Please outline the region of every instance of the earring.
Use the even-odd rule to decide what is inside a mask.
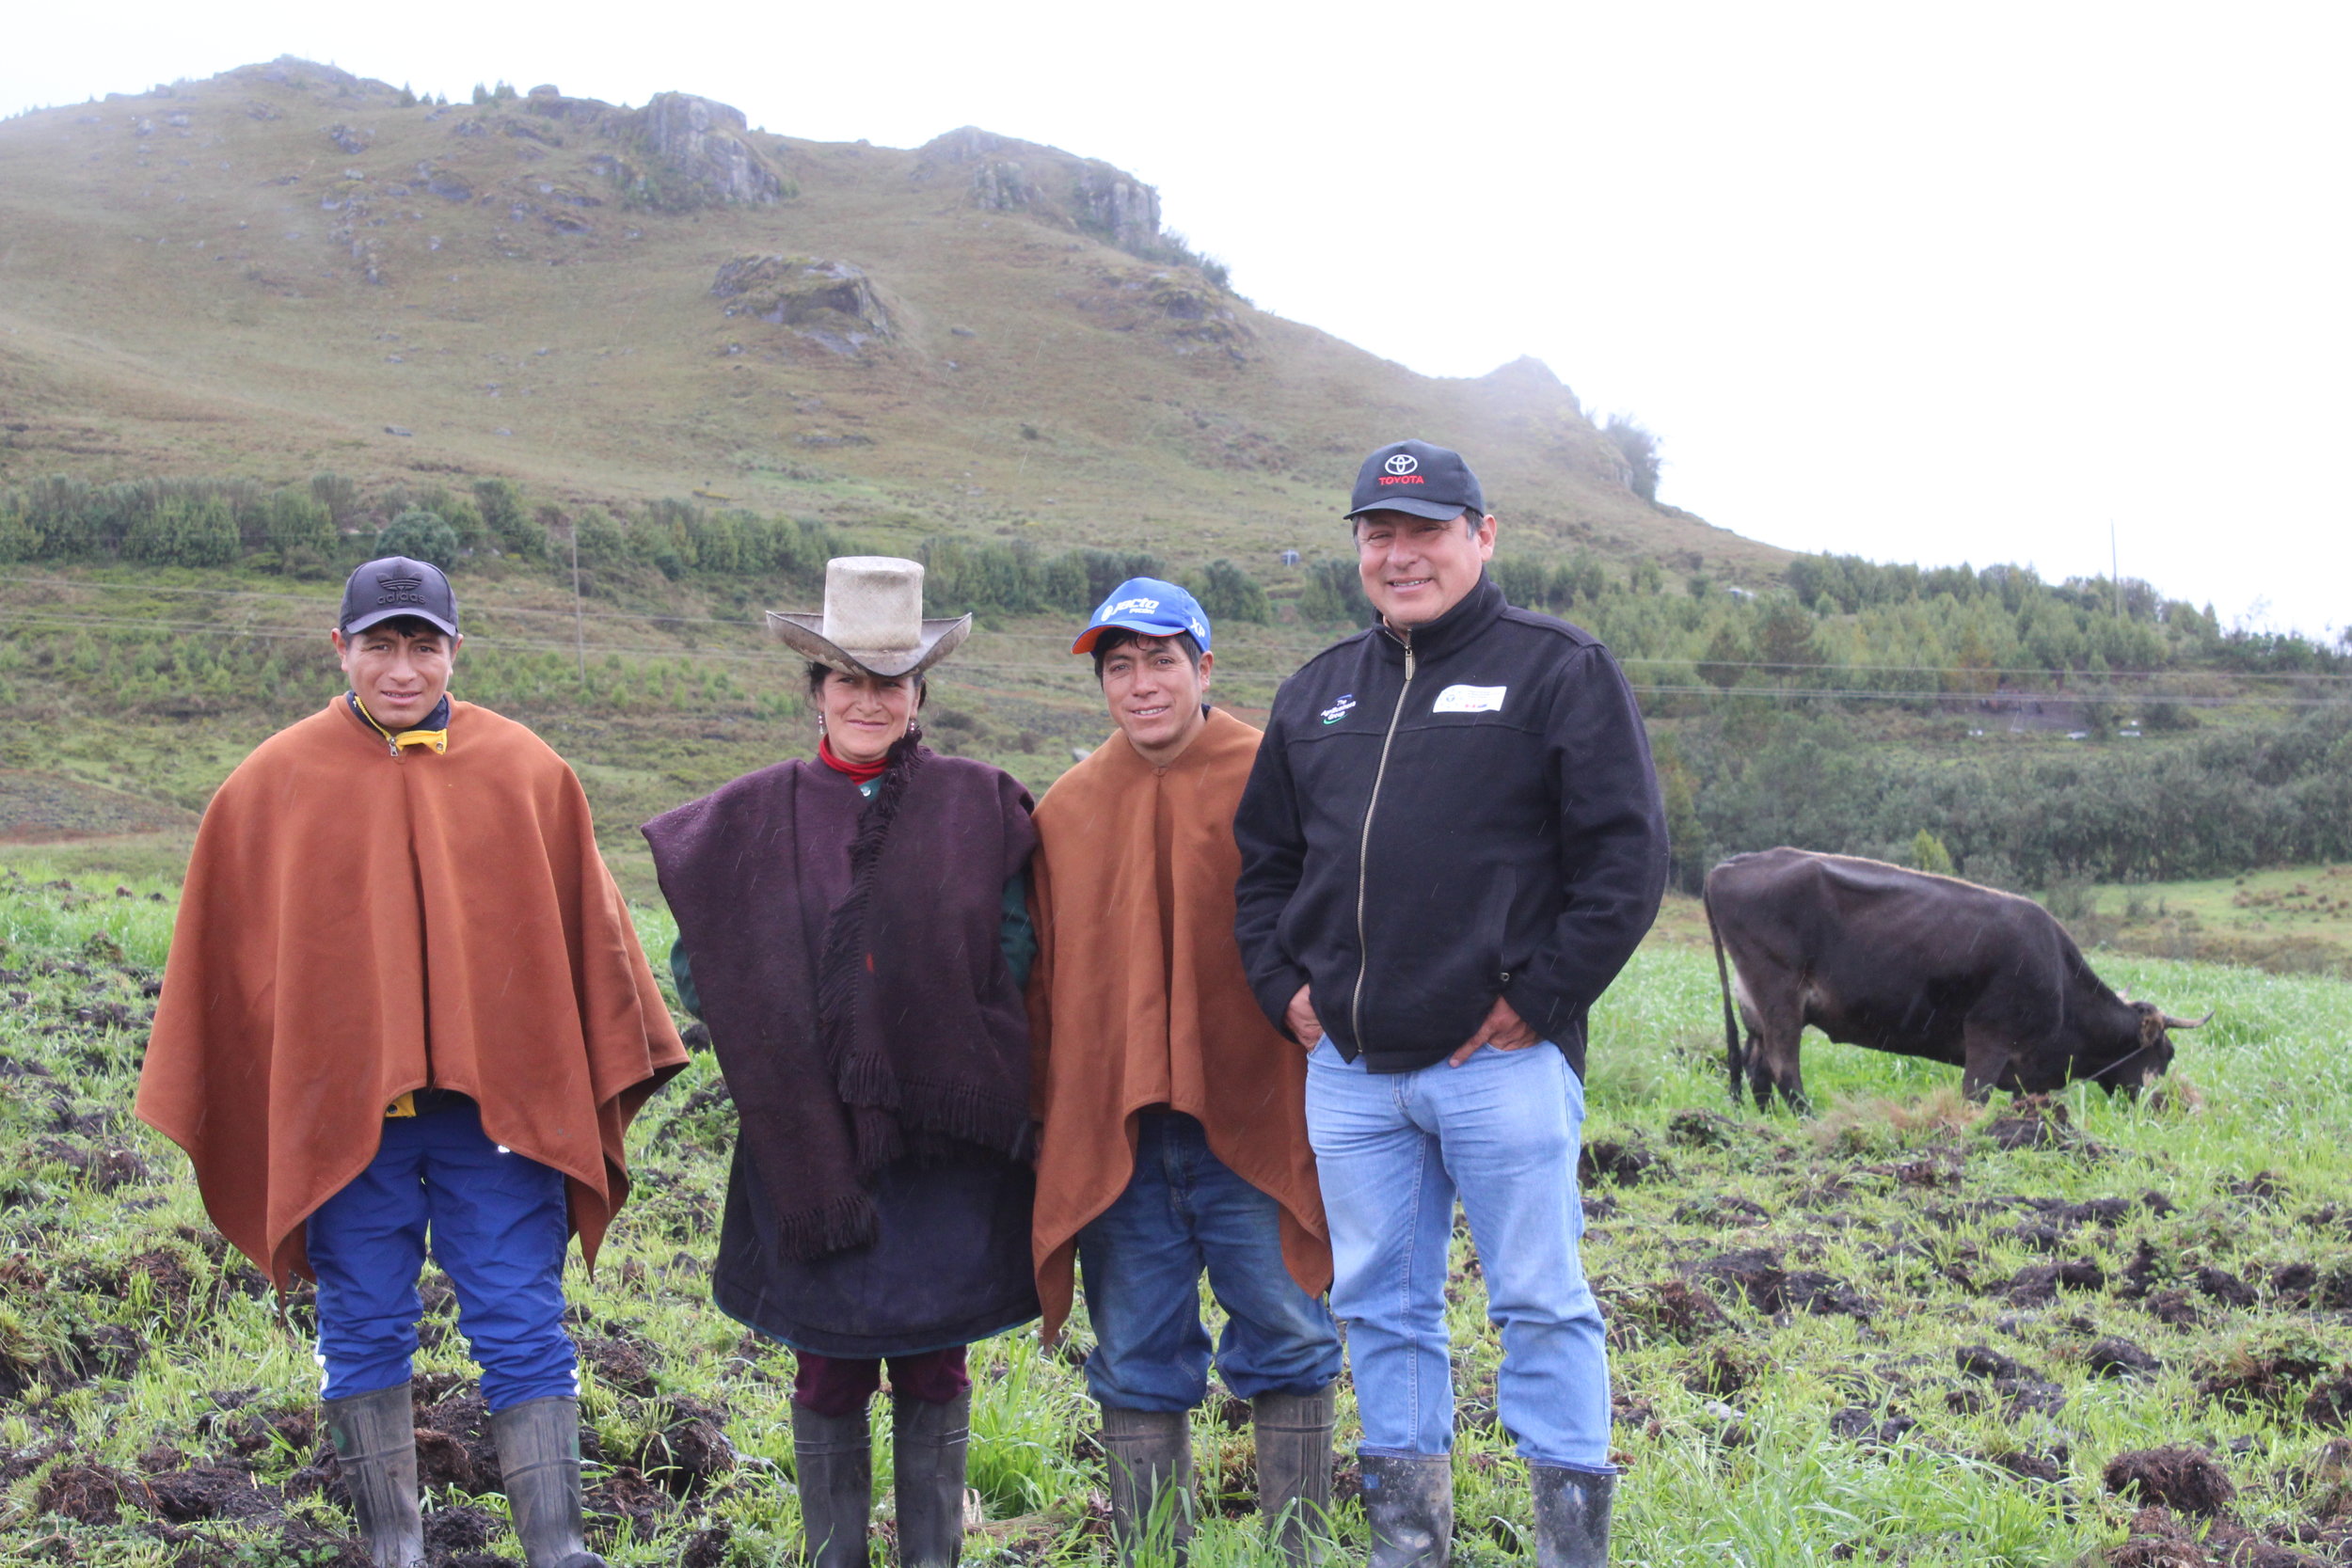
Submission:
[[[818,719],[818,728],[820,735],[825,734],[825,721],[823,716],[820,714]]]

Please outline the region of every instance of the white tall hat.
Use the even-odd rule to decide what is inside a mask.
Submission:
[[[828,562],[822,615],[770,610],[766,619],[771,634],[807,657],[847,673],[893,677],[923,672],[950,654],[969,634],[973,617],[925,620],[921,614],[924,567],[914,560],[863,556],[835,558]]]

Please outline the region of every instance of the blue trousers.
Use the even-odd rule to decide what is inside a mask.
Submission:
[[[1583,1222],[1575,1177],[1584,1103],[1581,1085],[1561,1053],[1549,1043],[1507,1053],[1484,1046],[1458,1069],[1442,1062],[1410,1073],[1375,1074],[1343,1060],[1327,1037],[1310,1055],[1306,1110],[1335,1251],[1332,1307],[1346,1323],[1365,1452],[1391,1457],[1450,1452],[1454,1410],[1445,1297],[1454,1212],[1458,1194],[1484,1273],[1489,1319],[1500,1327],[1502,1351],[1498,1414],[1531,1462],[1609,1475],[1611,1405],[1603,1321],[1583,1275],[1578,1250]]]
[[[331,1400],[381,1390],[410,1379],[421,1306],[416,1284],[428,1246],[455,1287],[462,1330],[481,1369],[484,1398],[493,1412],[539,1398],[577,1394],[577,1351],[564,1329],[561,1278],[568,1235],[564,1178],[552,1168],[496,1146],[483,1133],[476,1106],[461,1099],[447,1108],[384,1121],[380,1149],[366,1169],[310,1215],[305,1235],[317,1283],[318,1357],[325,1373],[321,1397]]]
[[[1228,1319],[1214,1357],[1227,1389],[1246,1401],[1272,1393],[1311,1394],[1337,1379],[1343,1357],[1330,1309],[1290,1278],[1280,1249],[1280,1206],[1216,1159],[1197,1118],[1164,1111],[1139,1116],[1136,1167],[1127,1188],[1077,1238],[1084,1295],[1098,1343],[1084,1369],[1090,1394],[1106,1408],[1164,1413],[1189,1410],[1205,1399],[1212,1344],[1200,1320],[1199,1284],[1203,1269]]]

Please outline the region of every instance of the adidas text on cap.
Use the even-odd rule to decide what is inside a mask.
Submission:
[[[432,563],[403,557],[386,557],[362,563],[348,578],[342,601],[338,626],[346,636],[398,616],[413,616],[429,623],[449,636],[458,636],[457,609],[453,593],[444,573]]]

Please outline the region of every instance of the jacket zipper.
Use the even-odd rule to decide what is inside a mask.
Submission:
[[[1366,889],[1368,879],[1370,836],[1390,752],[1417,668],[1408,629],[1400,639],[1405,653],[1405,676],[1384,740],[1372,795],[1367,803],[1359,843],[1359,887],[1357,904],[1359,948],[1359,974],[1351,1002],[1351,1030],[1359,1056],[1366,1049],[1360,1016],[1362,992],[1369,965],[1368,935],[1366,928]]]

